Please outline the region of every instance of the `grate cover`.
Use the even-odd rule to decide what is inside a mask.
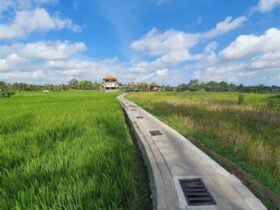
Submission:
[[[216,203],[205,185],[204,184],[201,178],[195,178],[193,179],[183,179],[179,180],[182,190],[189,206],[211,205],[216,205]]]
[[[156,136],[161,135],[163,134],[158,130],[152,130],[154,131],[149,131],[152,136]]]
[[[136,116],[137,119],[143,119],[143,116]]]
[[[131,111],[136,111],[136,109],[131,109]]]

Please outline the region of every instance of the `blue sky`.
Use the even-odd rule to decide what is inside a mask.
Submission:
[[[121,82],[150,82],[155,81],[162,84],[174,85],[196,79],[207,82],[211,80],[232,82],[238,84],[242,83],[248,85],[255,84],[280,85],[280,0],[237,0],[233,1],[207,0],[112,0],[0,0],[0,79],[9,82],[52,83],[64,83],[73,78],[100,81],[104,75],[111,73],[117,76]]]

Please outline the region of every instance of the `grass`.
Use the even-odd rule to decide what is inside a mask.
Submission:
[[[241,104],[240,93],[131,93],[127,97],[166,122],[176,129],[186,137],[192,137],[211,150],[225,157],[229,160],[235,163],[276,194],[280,195],[280,99],[279,95],[267,94],[244,94]]]
[[[20,93],[10,98],[0,99],[0,209],[150,209],[149,188],[146,173],[139,154],[129,134],[121,107],[116,100],[116,94],[105,94],[89,91],[87,92],[53,92],[49,94],[38,93]]]

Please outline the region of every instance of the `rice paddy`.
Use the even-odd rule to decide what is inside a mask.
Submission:
[[[203,145],[209,149],[231,161],[253,176],[257,180],[276,195],[280,195],[280,99],[279,95],[273,94],[244,94],[242,101],[239,93],[201,93],[197,92],[187,93],[160,93],[129,93],[128,98],[135,102],[173,127],[186,137],[192,137],[193,141]],[[263,201],[269,205],[269,201],[265,200]]]
[[[146,174],[141,157],[129,134],[121,107],[116,100],[116,94],[104,94],[90,91],[70,92],[52,92],[48,94],[38,93],[19,93],[10,98],[0,99],[0,209],[150,209],[150,193]]]
[[[150,193],[147,176],[141,155],[130,136],[121,107],[116,100],[117,93],[105,94],[92,91],[68,91],[66,92],[52,92],[47,94],[36,92],[27,92],[19,93],[12,97],[0,99],[0,209],[151,209]],[[187,137],[194,137],[194,141],[198,141],[209,149],[235,163],[276,194],[280,194],[280,101],[279,96],[272,94],[244,94],[241,98],[239,93],[129,93],[128,98],[134,101],[172,126]],[[274,206],[263,200],[269,207]]]

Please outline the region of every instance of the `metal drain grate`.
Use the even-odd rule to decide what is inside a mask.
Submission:
[[[156,136],[161,135],[163,134],[158,130],[152,130],[154,131],[149,131],[152,136]]]
[[[143,119],[143,116],[136,116],[137,119]]]
[[[183,192],[189,206],[212,205],[216,205],[216,203],[205,185],[204,184],[201,178],[195,178],[193,179],[183,179],[179,180],[179,182],[181,186]]]
[[[131,109],[131,111],[136,111],[136,109]]]

